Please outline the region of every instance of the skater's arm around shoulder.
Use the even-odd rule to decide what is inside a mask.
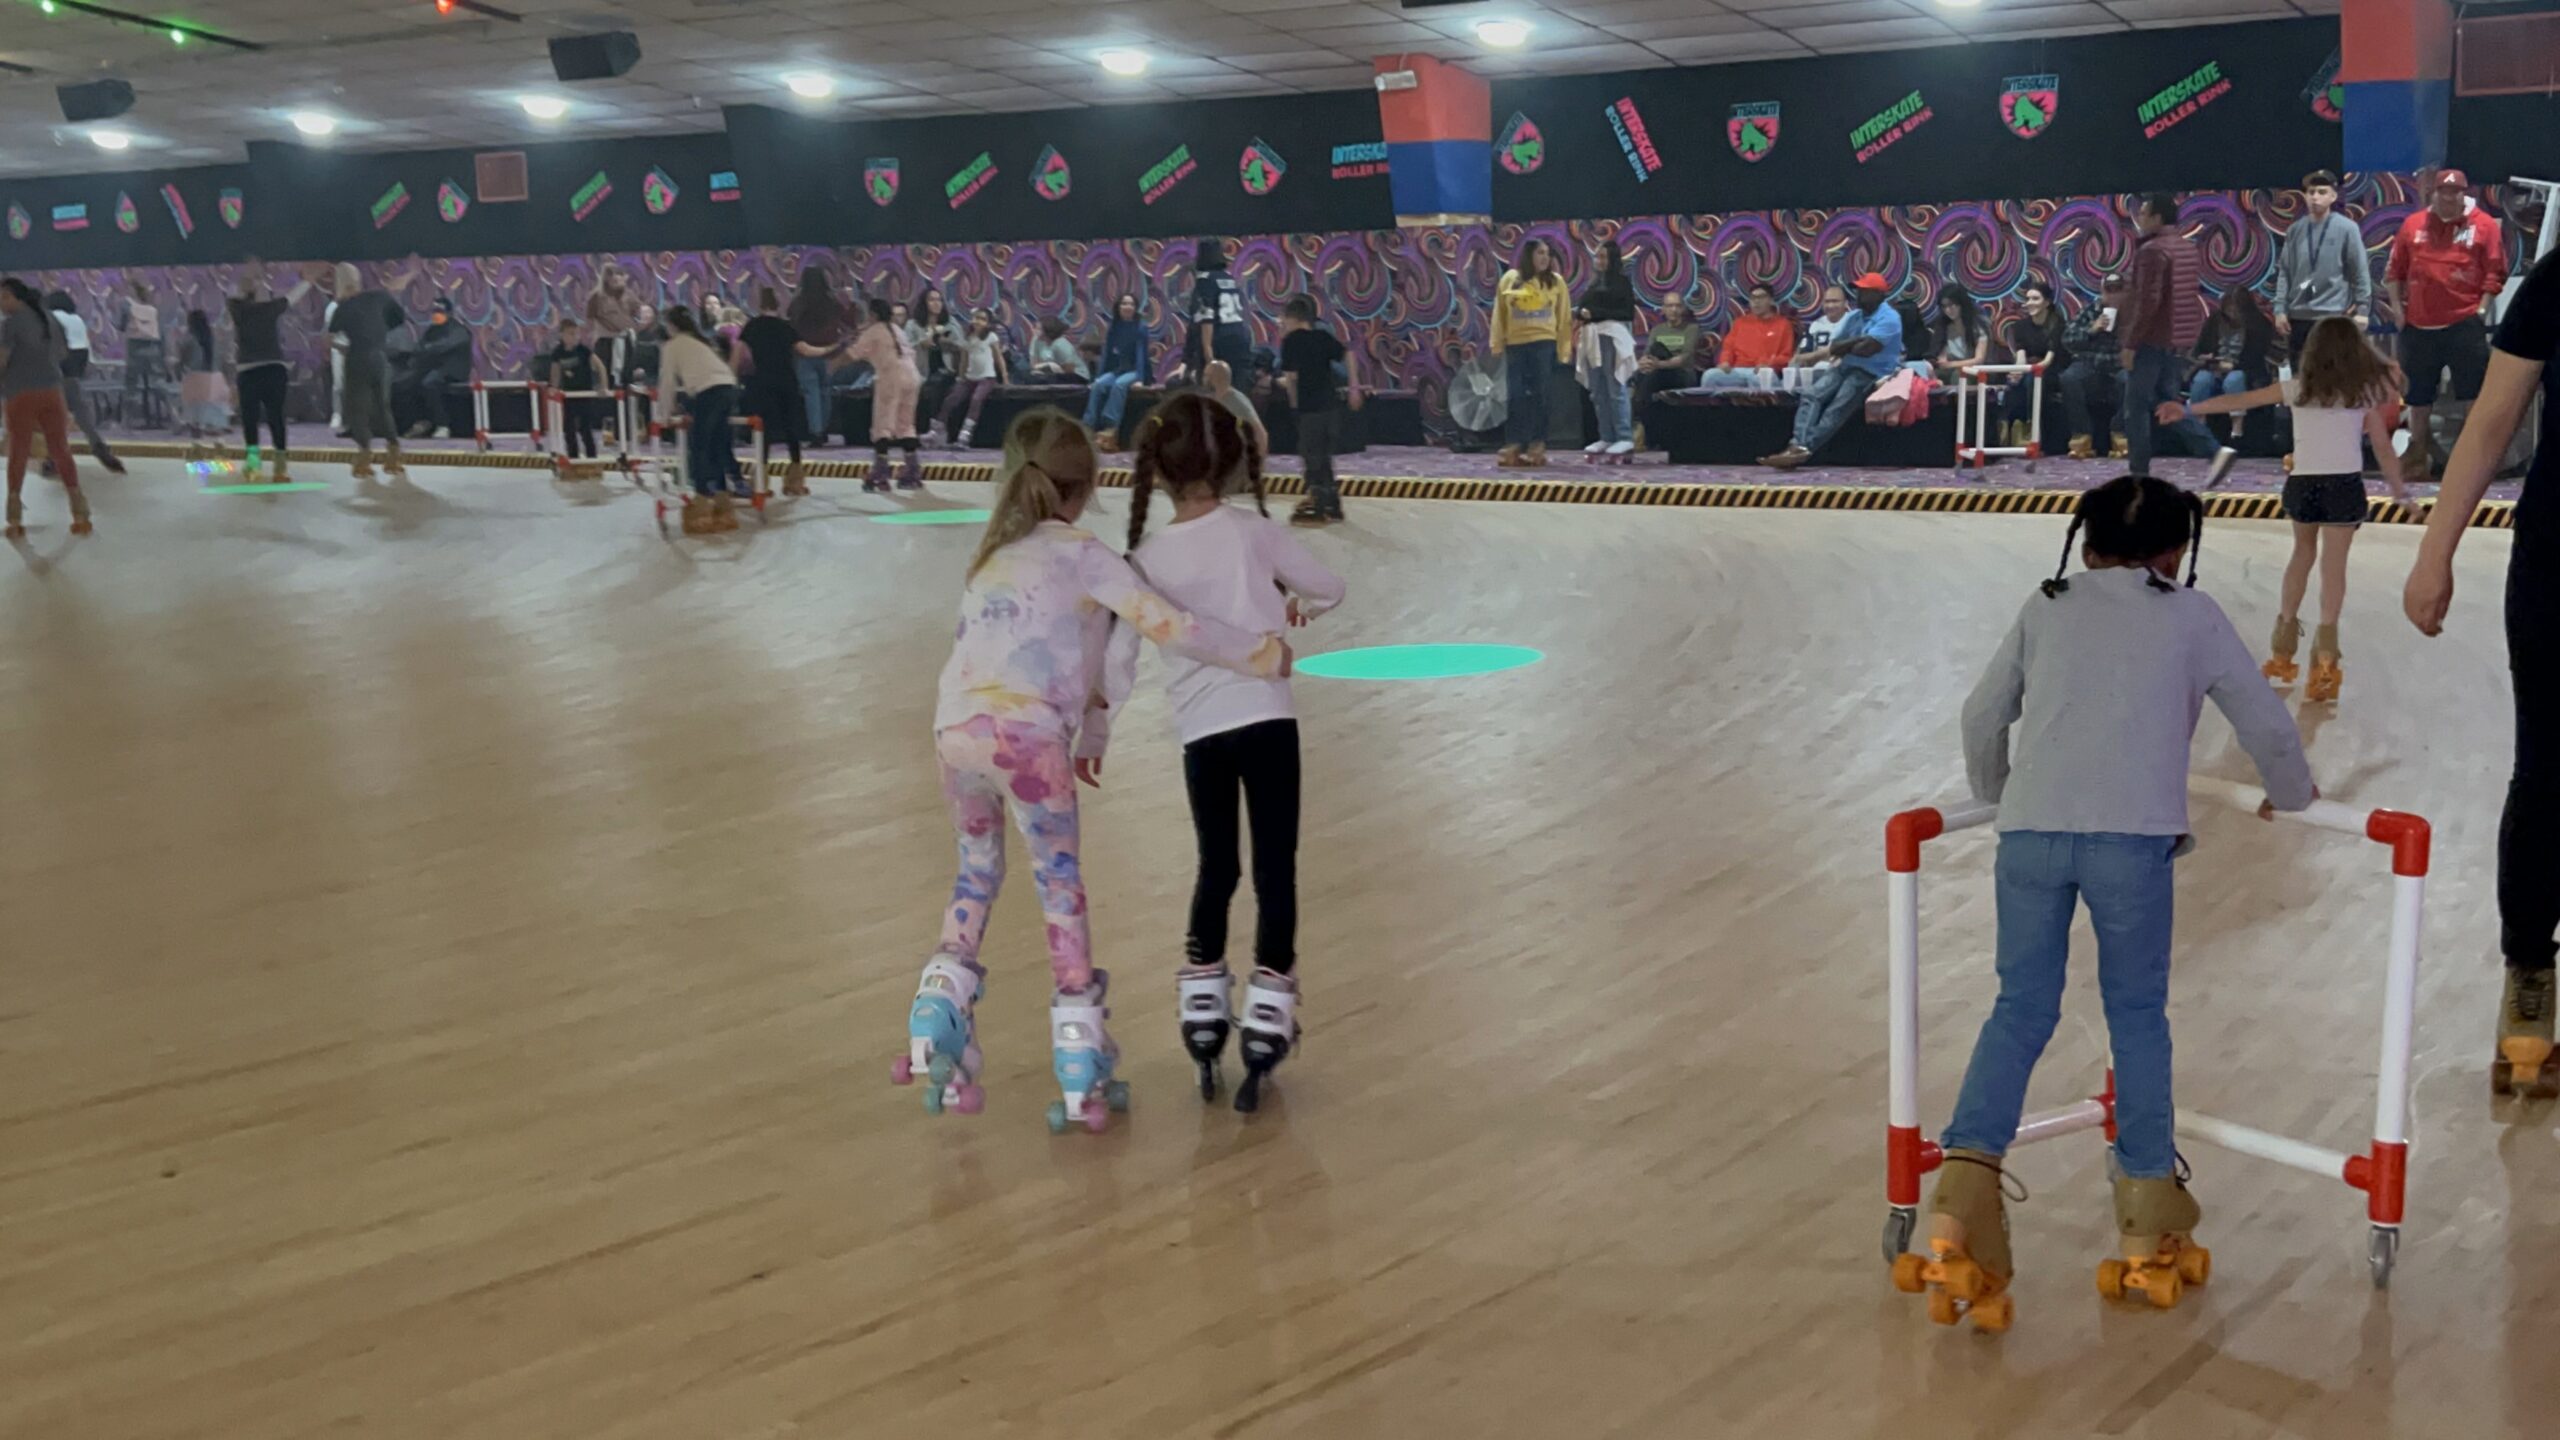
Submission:
[[[1297,537],[1276,522],[1260,524],[1256,538],[1279,583],[1297,600],[1299,613],[1310,619],[1341,605],[1347,591],[1344,581],[1310,553]]]
[[[1257,635],[1203,616],[1186,613],[1144,585],[1126,560],[1090,536],[1080,543],[1078,561],[1084,588],[1094,600],[1130,624],[1139,635],[1161,647],[1206,663],[1264,678],[1286,675],[1289,650],[1279,637]]]
[[[2275,810],[2287,812],[2303,811],[2317,796],[2295,719],[2262,674],[2253,656],[2219,606],[2201,592],[2189,590],[2179,595],[2190,607],[2189,621],[2195,634],[2193,654],[2207,695],[2229,720],[2244,750],[2251,756]]]
[[[2022,715],[2026,676],[2028,614],[2021,612],[1982,674],[1962,709],[1961,730],[1968,782],[1975,798],[1996,805],[2005,789],[2010,770],[2009,729]]]

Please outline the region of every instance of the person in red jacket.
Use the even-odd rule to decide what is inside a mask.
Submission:
[[[2156,193],[2142,199],[2135,219],[2142,236],[2133,254],[2130,295],[2117,325],[2126,385],[2118,417],[2127,438],[2129,473],[2148,477],[2153,449],[2155,413],[2163,403],[2181,400],[2186,373],[2184,357],[2194,348],[2205,321],[2198,250],[2178,229],[2179,203],[2174,194]],[[2216,488],[2228,474],[2237,451],[2217,445],[2205,425],[2191,416],[2163,428],[2193,454],[2213,458],[2205,488]]]
[[[2401,325],[2398,355],[2406,376],[2404,398],[2409,408],[2410,447],[2405,457],[2411,472],[2422,476],[2432,469],[2433,451],[2430,420],[2444,370],[2453,372],[2453,399],[2466,404],[2478,398],[2489,361],[2487,313],[2506,281],[2507,265],[2500,223],[2468,196],[2468,177],[2458,169],[2440,172],[2427,207],[2408,216],[2394,239],[2386,271],[2386,284]]]

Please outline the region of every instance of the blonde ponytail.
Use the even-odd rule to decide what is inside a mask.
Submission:
[[[1070,504],[1092,490],[1097,463],[1092,437],[1079,421],[1054,407],[1040,406],[1019,415],[1007,429],[1000,469],[1001,481],[986,531],[967,574],[972,579],[997,551],[1026,537],[1043,521],[1063,518]]]

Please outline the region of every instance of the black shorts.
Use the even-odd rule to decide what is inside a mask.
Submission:
[[[2478,399],[2489,360],[2489,346],[2485,322],[2476,316],[2439,329],[2404,328],[2399,335],[2399,357],[2407,378],[2404,400],[2412,406],[2433,406],[2438,400],[2441,371],[2452,370],[2453,399],[2466,402]]]
[[[2367,515],[2367,496],[2361,475],[2293,475],[2288,477],[2282,495],[2282,509],[2287,518],[2297,524],[2359,526]]]

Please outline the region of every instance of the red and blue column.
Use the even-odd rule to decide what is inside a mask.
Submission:
[[[2455,17],[2449,0],[2345,0],[2342,7],[2339,79],[2344,88],[2344,168],[2353,171],[2413,172],[2442,165],[2446,159]]]
[[[1399,226],[1437,226],[1487,222],[1491,211],[1492,143],[1490,87],[1485,80],[1455,65],[1422,55],[1377,58],[1376,71],[1381,75],[1410,70],[1419,82],[1411,88],[1381,91],[1379,101],[1393,204]]]

